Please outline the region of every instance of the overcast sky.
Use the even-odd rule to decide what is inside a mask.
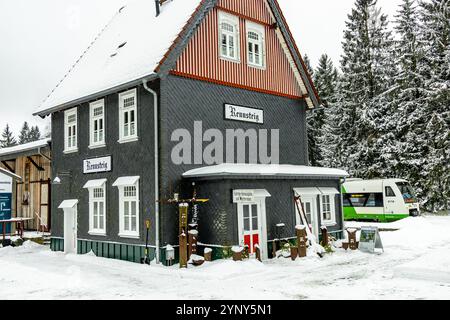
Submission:
[[[8,122],[12,128],[17,135],[24,120],[28,120],[33,125],[39,125],[43,131],[49,122],[31,115],[56,85],[100,30],[127,0],[0,0],[0,33],[1,37],[0,64],[0,131]],[[308,54],[315,66],[319,57],[323,53],[329,54],[335,63],[339,63],[341,51],[341,41],[347,15],[351,10],[354,0],[279,0],[301,52]],[[394,15],[401,0],[379,0],[379,4],[390,17]]]

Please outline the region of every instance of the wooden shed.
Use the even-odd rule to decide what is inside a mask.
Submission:
[[[17,183],[13,201],[13,211],[16,217],[31,218],[33,219],[25,223],[25,229],[50,232],[51,216],[51,143],[50,138],[41,140],[17,146],[0,149],[0,166],[23,178],[22,181]]]

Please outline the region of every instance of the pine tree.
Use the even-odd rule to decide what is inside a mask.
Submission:
[[[307,114],[307,129],[308,145],[309,165],[314,166],[318,166],[322,158],[320,152],[319,146],[319,142],[320,130],[318,130],[318,125],[316,121],[317,120],[315,114],[318,111],[314,110],[309,110]],[[304,60],[306,68],[311,78],[314,78],[314,70],[309,59],[308,55],[304,55]]]
[[[32,126],[29,135],[28,142],[31,142],[36,141],[41,139],[41,135],[40,130],[38,126],[34,126],[33,128]]]
[[[30,130],[28,122],[25,121],[20,132],[19,137],[19,144],[24,144],[29,142],[30,136]]]
[[[2,134],[2,139],[0,139],[0,148],[4,148],[11,147],[17,145],[17,141],[16,141],[14,136],[11,130],[10,129],[9,124],[7,124]]]
[[[395,77],[396,90],[393,103],[396,108],[396,112],[393,116],[397,127],[392,131],[395,141],[391,146],[390,155],[394,160],[392,166],[395,177],[409,180],[419,195],[419,198],[423,198],[423,183],[422,172],[427,156],[427,149],[424,134],[427,121],[426,108],[424,100],[425,90],[425,77],[421,74],[424,64],[424,43],[420,37],[419,14],[416,0],[403,0],[399,10],[396,16],[395,27],[398,37],[395,48],[395,60],[398,67],[398,72]]]
[[[341,62],[342,76],[338,86],[341,115],[339,126],[342,132],[340,152],[341,166],[345,168],[355,177],[370,178],[384,176],[389,165],[383,153],[383,147],[392,140],[390,129],[395,125],[389,121],[394,110],[392,102],[392,80],[396,71],[391,56],[393,42],[391,33],[388,29],[388,19],[377,7],[377,0],[356,0],[355,6],[346,23],[346,29],[344,33],[343,54]]]
[[[336,86],[338,77],[338,73],[331,60],[325,53],[319,58],[319,64],[314,74],[314,81],[323,105],[323,107],[314,112],[313,119],[314,123],[312,124],[317,135],[318,150],[316,158],[320,165],[331,167],[337,166],[333,160],[336,153],[336,147],[339,140],[339,135],[337,126],[339,114],[336,104]]]
[[[449,140],[450,120],[450,113],[449,109],[450,103],[450,0],[432,0],[425,2],[421,1],[421,10],[420,19],[421,33],[420,37],[425,45],[425,53],[419,72],[425,77],[425,96],[420,110],[421,120],[418,124],[418,129],[422,134],[418,135],[425,152],[422,159],[421,178],[422,189],[420,194],[423,198],[423,202],[426,209],[435,212],[444,209],[448,210],[450,198],[449,190],[450,170]]]

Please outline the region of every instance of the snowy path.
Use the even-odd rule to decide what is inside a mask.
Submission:
[[[153,266],[149,267],[120,261],[104,259],[88,255],[78,256],[51,252],[47,248],[28,242],[22,248],[0,248],[0,299],[209,299],[450,299],[450,217],[427,217],[406,220],[395,223],[401,230],[393,232],[383,232],[381,236],[385,247],[385,254],[371,255],[359,252],[348,252],[341,250],[323,259],[311,257],[293,262],[287,259],[272,260],[263,264],[253,261],[238,263],[230,261],[220,261],[187,270],[180,270],[176,267],[168,268]]]

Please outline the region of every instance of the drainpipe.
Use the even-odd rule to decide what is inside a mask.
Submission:
[[[158,17],[160,13],[160,0],[155,0],[156,12],[156,17]]]
[[[344,202],[342,190],[343,185],[346,181],[347,180],[344,176],[341,180],[340,178],[340,196],[341,202],[340,207],[341,211],[342,227],[342,234],[345,239],[345,221],[344,206]]]
[[[49,161],[50,163],[52,160],[52,159],[46,155],[42,153],[41,149],[43,148],[39,147],[38,150],[38,154]]]
[[[155,157],[154,164],[154,174],[155,195],[154,193],[155,201],[155,225],[156,233],[155,231],[156,261],[159,265],[160,262],[160,219],[159,206],[160,202],[159,194],[160,196],[159,173],[159,128],[158,123],[159,119],[158,108],[158,95],[155,91],[148,87],[146,80],[143,80],[143,85],[146,91],[152,94],[154,98],[154,153]]]

